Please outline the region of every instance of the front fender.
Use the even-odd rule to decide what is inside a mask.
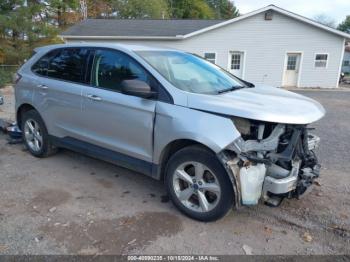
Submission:
[[[155,164],[159,164],[162,151],[167,145],[173,141],[181,139],[193,140],[204,145],[217,154],[233,142],[236,138],[240,137],[240,133],[235,127],[231,119],[227,117],[181,106],[159,102],[156,107],[156,115],[154,133],[154,146],[153,161]]]

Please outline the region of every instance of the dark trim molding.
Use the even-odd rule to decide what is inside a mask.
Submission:
[[[126,155],[118,152],[114,151],[79,140],[74,138],[68,137],[61,138],[53,136],[50,136],[50,140],[55,146],[65,148],[88,156],[106,161],[111,163],[146,175],[155,178],[157,173],[158,165]]]

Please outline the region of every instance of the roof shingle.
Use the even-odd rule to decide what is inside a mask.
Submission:
[[[132,36],[170,37],[174,37],[178,35],[184,35],[210,26],[225,21],[223,20],[173,20],[160,19],[156,20],[150,19],[142,19],[144,20],[136,19],[88,19],[74,25],[60,35],[64,36],[125,36],[123,37]]]

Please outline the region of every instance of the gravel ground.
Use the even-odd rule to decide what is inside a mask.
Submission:
[[[314,186],[313,190],[301,200],[285,200],[279,208],[272,208],[262,205],[233,211],[222,220],[212,223],[200,223],[189,219],[180,214],[166,198],[162,184],[147,177],[107,163],[64,150],[49,158],[43,159],[34,158],[19,145],[8,145],[4,134],[0,136],[0,254],[208,254],[244,254],[243,245],[250,247],[253,254],[350,254],[350,177],[348,171],[350,167],[350,92],[334,91],[303,91],[300,92],[321,102],[327,110],[326,117],[312,126],[317,128],[316,132],[322,140],[319,156],[323,166],[319,186]],[[11,88],[2,89],[7,104],[0,106],[0,118],[13,118],[13,97]]]

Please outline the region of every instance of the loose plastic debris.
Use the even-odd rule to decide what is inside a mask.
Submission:
[[[0,119],[0,131],[4,132],[4,133],[8,134],[9,138],[7,139],[10,144],[14,144],[21,143],[22,141],[22,132],[19,128],[16,122],[12,122],[12,123],[2,119]]]

